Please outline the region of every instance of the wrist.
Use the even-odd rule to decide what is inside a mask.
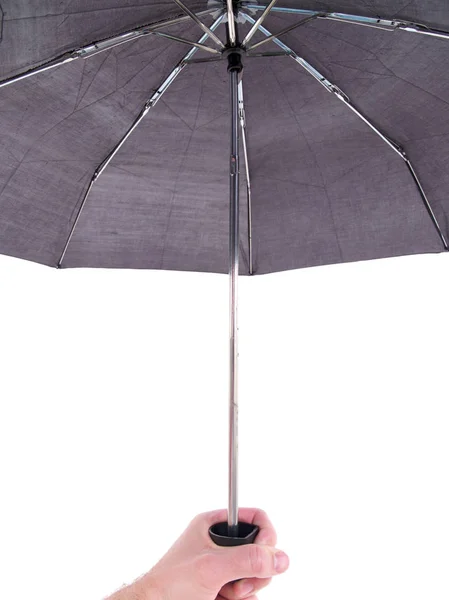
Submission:
[[[146,574],[134,584],[136,586],[135,595],[131,600],[164,600],[163,594],[161,590],[155,577],[150,572]]]

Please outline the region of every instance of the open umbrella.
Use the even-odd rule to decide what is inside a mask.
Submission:
[[[242,0],[133,0],[97,0],[46,0],[42,2],[3,0],[0,52],[0,253],[60,268],[85,267],[167,269],[230,274],[230,417],[228,521],[212,527],[211,537],[221,546],[253,542],[258,529],[238,521],[237,479],[238,421],[237,372],[237,275],[253,275],[317,265],[448,250],[449,204],[446,191],[449,180],[449,6],[446,1],[362,0],[273,0],[265,5]]]

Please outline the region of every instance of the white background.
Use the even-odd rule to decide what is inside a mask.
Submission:
[[[0,548],[0,587],[3,599],[99,600],[151,568],[196,513],[227,505],[228,281],[226,276],[177,272],[76,270],[59,271],[0,256],[0,387],[1,525]],[[449,425],[448,366],[449,256],[437,254],[317,268],[240,280],[240,505],[263,507],[279,530],[279,546],[291,556],[291,569],[260,594],[260,599],[347,600],[446,600],[449,596]]]

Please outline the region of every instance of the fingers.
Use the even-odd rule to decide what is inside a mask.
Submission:
[[[270,520],[267,515],[263,510],[255,508],[239,508],[239,520],[245,522],[258,525],[260,530],[254,543],[263,545],[276,546],[277,540],[276,532]],[[226,522],[228,517],[226,509],[221,509],[200,514],[194,519],[192,523],[200,523],[204,524],[204,535],[210,540],[207,532],[210,526],[220,522]]]
[[[277,536],[274,527],[265,511],[255,508],[239,508],[239,519],[242,521],[254,524],[259,526],[260,530],[255,541],[256,544],[262,544],[272,546],[276,546],[277,540]]]
[[[247,578],[234,583],[230,583],[224,586],[220,591],[220,595],[226,600],[239,600],[243,599],[248,600],[250,596],[257,592],[268,586],[271,581],[271,578],[260,579],[252,578]]]
[[[221,576],[222,586],[231,581],[244,578],[268,578],[286,571],[289,565],[289,560],[286,554],[273,547],[255,544],[229,548],[223,548],[219,551],[208,555],[205,560],[215,564],[208,565],[212,568],[219,571]]]
[[[245,600],[258,600],[258,598],[256,596],[252,595],[252,596],[245,598]],[[228,599],[221,595],[218,595],[216,600],[226,600]]]

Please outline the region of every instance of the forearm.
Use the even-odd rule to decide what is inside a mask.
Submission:
[[[161,594],[157,589],[155,583],[152,579],[148,573],[131,584],[123,587],[110,596],[109,596],[104,600],[163,600]]]

